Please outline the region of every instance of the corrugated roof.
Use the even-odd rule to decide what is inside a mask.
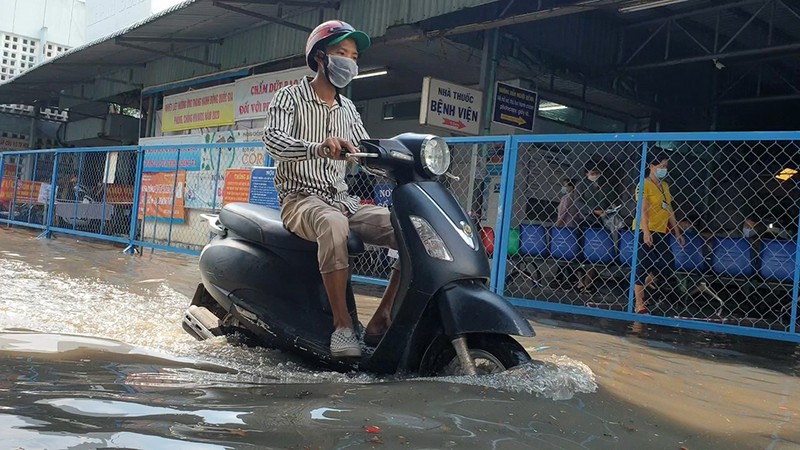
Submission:
[[[261,64],[298,54],[306,36],[304,32],[284,26],[264,26],[265,20],[218,7],[214,0],[187,0],[160,13],[108,36],[75,48],[35,67],[0,85],[0,103],[14,103],[29,104],[36,100],[57,102],[63,91],[71,86],[82,85],[81,89],[70,89],[69,96],[103,98],[103,94],[112,95],[127,83],[132,89],[186,79],[232,69]],[[487,3],[494,0],[343,0],[337,15],[358,25],[373,36],[382,36],[389,26],[416,21],[455,10]],[[289,7],[265,3],[234,2],[234,6],[265,16],[278,17],[311,28],[320,20],[319,9],[306,6]],[[225,45],[186,42],[185,39],[225,39]],[[177,41],[129,42],[137,38],[173,38]],[[191,59],[175,59],[152,51],[180,54]],[[332,10],[328,8],[326,16],[330,16]],[[93,79],[96,84],[87,86]]]
[[[123,67],[135,68],[153,60],[164,58],[162,54],[126,47],[132,45],[155,51],[177,53],[202,45],[196,42],[120,42],[120,38],[124,39],[149,38],[212,39],[224,38],[254,25],[264,23],[259,19],[214,7],[212,1],[200,0],[187,0],[162,12],[105,37],[70,50],[31,69],[0,85],[0,103],[30,103],[35,100],[57,100],[62,90],[72,84],[90,81],[102,73],[114,72]],[[251,10],[264,14],[273,15],[277,14],[278,5],[247,5]],[[124,80],[109,81],[115,83],[126,81],[135,84],[139,81],[134,73]],[[208,58],[218,68],[219,61]]]

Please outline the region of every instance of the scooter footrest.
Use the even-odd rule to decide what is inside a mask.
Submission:
[[[201,306],[193,305],[188,308],[184,315],[182,326],[188,332],[199,340],[210,339],[222,335],[221,324],[219,318],[206,308]]]

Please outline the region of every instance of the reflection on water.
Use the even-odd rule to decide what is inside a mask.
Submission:
[[[539,326],[537,339],[521,341],[536,360],[533,364],[488,377],[400,378],[317,371],[277,351],[246,347],[224,337],[199,343],[181,330],[180,321],[196,273],[192,266],[181,267],[168,259],[131,258],[90,246],[38,241],[10,241],[0,234],[0,367],[0,448],[141,448],[145,449],[268,448],[496,448],[500,449],[749,448],[789,449],[799,447],[797,381],[769,370],[731,363],[698,367],[696,358],[682,353],[681,346],[653,338],[632,344],[630,338]],[[42,256],[42,248],[56,256]]]
[[[367,374],[346,374],[318,371],[296,362],[277,351],[242,346],[223,338],[198,342],[181,330],[180,319],[189,299],[160,282],[135,291],[91,277],[77,278],[57,275],[18,259],[0,259],[0,330],[0,363],[3,367],[0,388],[0,434],[21,448],[93,448],[107,446],[138,448],[224,448],[261,444],[266,432],[279,448],[306,442],[326,448],[389,440],[385,430],[394,430],[393,441],[440,448],[473,441],[477,447],[506,442],[498,448],[521,446],[535,431],[526,412],[515,420],[507,405],[520,401],[506,396],[519,393],[529,402],[572,399],[576,393],[593,393],[598,387],[588,366],[564,356],[543,356],[534,364],[488,377],[454,377],[441,380],[380,378]],[[379,427],[365,433],[364,423]]]
[[[476,378],[468,384],[415,380],[332,383],[269,380],[242,382],[238,376],[213,365],[202,369],[187,359],[171,360],[115,342],[64,335],[50,335],[17,331],[0,334],[0,435],[22,448],[95,448],[107,446],[134,448],[263,448],[264,444],[276,448],[341,448],[378,443],[397,445],[410,444],[415,448],[442,448],[465,445],[470,448],[526,448],[536,442],[535,448],[582,448],[581,441],[598,440],[594,448],[613,448],[617,438],[603,432],[605,424],[586,422],[572,428],[570,422],[580,423],[580,400],[556,402],[522,392],[511,381],[516,376],[527,391],[548,391],[540,377],[559,373],[554,367],[485,381],[498,387],[489,388]],[[64,351],[46,353],[56,341]],[[36,351],[23,350],[24,342],[33,344]],[[34,344],[40,338],[45,345]]]

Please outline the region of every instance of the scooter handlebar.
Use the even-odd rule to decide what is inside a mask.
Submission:
[[[347,149],[343,148],[340,151],[340,156],[355,158],[378,158],[381,156],[376,153],[364,153],[362,152],[350,153]],[[330,148],[327,146],[322,146],[323,153],[330,156]]]

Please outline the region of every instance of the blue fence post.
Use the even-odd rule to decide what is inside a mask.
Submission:
[[[637,194],[637,203],[635,217],[635,224],[631,263],[631,269],[627,311],[629,313],[633,313],[635,298],[635,291],[636,273],[638,258],[639,239],[641,227],[641,212],[643,199],[646,165],[648,150],[648,142],[642,142],[642,156],[640,166],[640,170]]]
[[[28,201],[29,199],[28,206],[28,215],[27,222],[31,224],[31,218],[33,210],[33,204],[34,202],[33,195],[35,191],[36,176],[38,165],[39,154],[34,154],[34,164],[32,177],[31,182],[31,186]]]
[[[213,198],[212,203],[212,211],[216,211],[216,205],[218,185],[220,173],[220,169],[221,159],[222,148],[219,149],[216,167],[216,172],[214,176]]]
[[[169,223],[169,227],[167,239],[167,247],[171,247],[171,238],[173,226],[174,216],[175,203],[176,199],[176,192],[178,175],[180,167],[180,161],[181,149],[180,146],[177,150],[176,163],[176,169],[174,175],[174,179],[172,193],[171,211]],[[158,219],[158,214],[156,214],[156,222]]]
[[[9,213],[9,219],[13,221],[16,219],[16,203],[18,184],[19,170],[21,163],[22,155],[17,153],[17,158],[15,166],[15,173],[13,178],[12,191],[12,200],[10,204]]]
[[[123,253],[134,254],[135,252],[135,244],[138,225],[138,216],[140,195],[142,180],[145,151],[144,147],[138,147],[137,152],[137,158],[133,191],[132,206],[129,239],[129,245],[124,249]],[[143,214],[146,214],[146,206],[145,204]]]
[[[512,209],[513,205],[513,193],[515,186],[515,178],[518,155],[518,143],[515,136],[507,136],[504,140],[504,153],[500,194],[498,202],[498,211],[495,229],[495,239],[492,264],[492,277],[489,288],[500,296],[504,294],[509,236]]]
[[[800,201],[798,201],[798,228],[796,240],[796,254],[793,290],[790,319],[789,333],[797,333],[798,310],[798,306],[800,291],[800,213]],[[795,186],[800,187],[800,181],[797,181]]]
[[[43,232],[37,238],[49,239],[52,235],[51,228],[54,215],[55,203],[58,179],[58,166],[59,154],[57,150],[53,153],[53,171],[51,177],[51,187],[47,207],[47,216],[45,219],[45,227]]]
[[[5,161],[6,157],[7,156],[2,153],[0,153],[0,195],[2,192],[2,182],[4,178],[5,172]],[[10,212],[11,208],[9,203],[9,212],[8,210],[9,215],[8,217],[10,221]]]
[[[103,203],[102,207],[100,228],[99,232],[102,236],[104,234],[105,226],[105,217],[107,205],[107,191],[108,177],[110,158],[110,152],[106,152],[106,159],[104,167],[104,172],[102,186],[103,184]]]
[[[83,200],[78,198],[78,193],[81,186],[82,172],[85,152],[81,152],[79,155],[78,171],[76,184],[75,188],[75,203],[73,215],[72,220],[72,228],[74,231],[77,227],[78,204]]]
[[[1,153],[0,154],[0,194],[2,191],[2,182],[4,177],[5,171],[5,157],[6,156]]]

